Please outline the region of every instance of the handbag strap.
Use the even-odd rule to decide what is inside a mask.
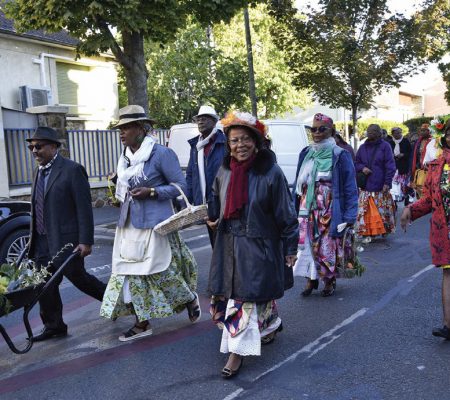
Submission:
[[[173,182],[169,184],[171,185],[178,189],[178,190],[183,198],[185,202],[187,207],[192,207],[192,204],[191,204],[183,191],[180,186]]]

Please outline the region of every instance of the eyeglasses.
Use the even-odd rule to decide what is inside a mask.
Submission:
[[[310,131],[313,133],[320,132],[318,133],[323,133],[327,131],[330,128],[326,126],[319,126],[321,127],[316,128],[318,127],[310,127]]]
[[[235,146],[240,142],[243,144],[249,144],[253,142],[253,139],[249,136],[244,136],[240,138],[235,138],[228,140],[228,142],[230,146]]]
[[[49,144],[50,143],[44,143],[40,144],[34,144],[36,145],[30,144],[27,146],[30,151],[33,151],[35,149],[38,151],[42,149],[45,146]]]

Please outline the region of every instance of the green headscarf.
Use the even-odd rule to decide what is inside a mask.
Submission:
[[[311,147],[305,157],[300,170],[299,177],[300,178],[305,167],[311,159],[313,163],[312,170],[309,176],[310,182],[297,182],[297,193],[302,194],[302,184],[307,183],[306,204],[305,209],[301,209],[300,212],[304,216],[308,215],[310,210],[317,207],[315,195],[314,196],[316,178],[318,172],[329,172],[332,168],[332,163],[333,145],[329,146],[321,146],[317,148]],[[330,139],[334,142],[333,138]]]

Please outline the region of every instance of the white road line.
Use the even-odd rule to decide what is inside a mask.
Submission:
[[[211,245],[209,244],[201,247],[200,247],[192,249],[190,250],[194,253],[202,251],[209,249],[211,249]]]
[[[210,236],[206,234],[202,234],[200,235],[199,235],[192,237],[184,239],[184,242],[187,243],[200,239],[205,238]]]
[[[344,327],[354,322],[358,318],[369,312],[369,308],[363,308],[358,311],[328,331],[312,342],[306,345],[299,350],[250,381],[251,384],[268,374],[278,369],[287,363],[293,361],[301,354],[310,353],[306,358],[309,359],[332,343],[340,337],[341,337],[342,333],[334,335],[335,332]],[[419,276],[435,267],[432,263],[410,277],[407,281],[409,283],[413,281]],[[222,400],[233,400],[246,390],[242,388],[240,388],[235,391]],[[327,341],[321,344],[325,339]]]
[[[416,273],[417,274],[412,275],[407,281],[409,283],[410,283],[415,279],[424,273],[434,268],[436,266],[433,264],[431,264],[429,265]]]
[[[268,374],[278,369],[287,363],[295,360],[300,354],[311,353],[307,358],[310,358],[322,350],[341,336],[341,334],[337,335],[333,335],[336,331],[350,324],[358,318],[364,315],[369,309],[367,308],[363,308],[358,311],[328,331],[312,342],[309,343],[293,354],[264,372],[252,380],[251,384]],[[223,399],[224,400],[232,400],[239,396],[245,389],[240,388]],[[320,344],[324,339],[330,339],[325,343]]]

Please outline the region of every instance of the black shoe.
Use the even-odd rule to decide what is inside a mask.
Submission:
[[[447,340],[450,340],[450,329],[446,326],[444,324],[443,328],[437,328],[433,329],[432,334],[432,335],[437,337],[441,337]]]
[[[277,333],[282,331],[283,330],[283,326],[281,322],[279,326],[274,332],[273,332],[261,338],[261,343],[262,345],[266,345],[272,343],[275,339]]]
[[[33,337],[33,342],[45,341],[46,340],[53,338],[63,337],[67,336],[67,328],[63,329],[44,328],[41,333],[36,336]]]
[[[301,295],[305,297],[309,297],[314,289],[318,289],[319,284],[319,280],[309,280],[308,285],[308,287],[301,292]]]
[[[328,297],[333,295],[335,291],[336,287],[336,280],[334,279],[332,283],[332,284],[331,288],[327,289],[323,289],[321,293],[322,297]]]

